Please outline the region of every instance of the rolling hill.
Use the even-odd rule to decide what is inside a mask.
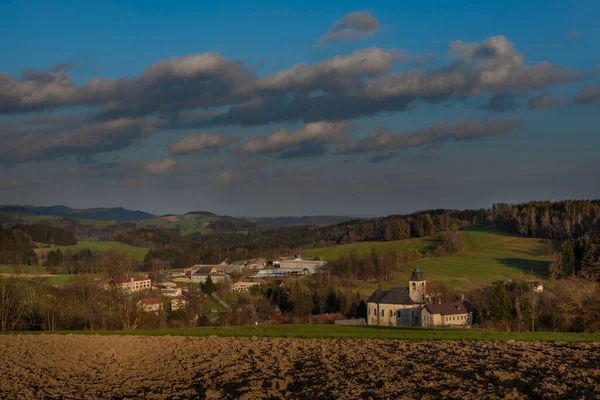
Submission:
[[[466,292],[475,287],[489,285],[492,281],[511,279],[515,280],[534,279],[549,283],[545,280],[552,257],[545,255],[545,240],[526,238],[506,234],[492,227],[460,231],[466,247],[461,253],[448,256],[422,259],[417,262],[400,265],[402,272],[392,281],[381,282],[383,288],[405,285],[414,267],[418,264],[429,282],[439,282],[458,292]],[[389,250],[406,250],[410,248],[431,251],[439,240],[435,237],[387,242],[374,242],[360,243],[307,250],[302,254],[311,257],[320,257],[326,260],[333,260],[354,250],[360,253],[370,252],[373,247],[376,251]],[[357,288],[364,294],[370,293],[378,287],[376,283],[368,284],[364,283]]]
[[[85,250],[89,250],[93,252],[98,252],[113,251],[125,253],[135,260],[142,261],[148,252],[148,248],[135,247],[123,243],[111,241],[81,241],[76,244],[68,246],[52,246],[42,248],[43,252],[60,249],[61,252],[71,251],[73,253],[77,253]]]

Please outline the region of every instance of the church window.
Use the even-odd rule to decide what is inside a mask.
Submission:
[[[381,316],[384,317],[385,315],[384,314],[384,310],[381,310]]]
[[[392,317],[393,312],[391,311],[393,310],[389,310],[389,317]]]
[[[368,315],[371,315],[371,311],[372,310],[368,309]]]

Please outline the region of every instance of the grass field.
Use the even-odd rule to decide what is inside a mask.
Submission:
[[[170,221],[165,217],[158,217],[151,219],[140,221],[138,223],[143,226],[167,228],[176,228],[180,230],[181,234],[186,235],[197,232],[203,234],[211,234],[215,231],[204,227],[201,225],[220,219],[219,217],[213,216],[205,216],[193,214],[186,214],[184,215],[179,215],[173,216],[172,221]]]
[[[68,250],[75,253],[85,250],[100,252],[109,251],[115,251],[125,253],[135,260],[142,261],[149,250],[148,248],[135,247],[123,243],[111,241],[79,241],[76,245],[66,246],[55,246],[43,248],[48,251],[60,249],[62,253]]]
[[[306,338],[347,339],[420,340],[503,340],[512,339],[522,341],[567,342],[600,342],[600,334],[537,332],[495,332],[473,329],[441,329],[345,326],[327,324],[319,325],[297,324],[276,324],[271,325],[220,327],[207,327],[184,329],[151,330],[143,331],[84,331],[50,332],[45,333],[101,335],[176,336],[208,336],[212,335],[226,337],[283,337]],[[42,332],[22,332],[26,334],[39,334]]]
[[[404,286],[417,263],[424,273],[427,280],[432,283],[443,283],[458,293],[466,292],[475,287],[492,284],[491,281],[511,279],[515,280],[534,279],[543,281],[547,285],[548,281],[544,280],[551,262],[551,257],[543,255],[544,248],[542,240],[518,237],[506,234],[492,227],[461,231],[465,246],[464,251],[455,255],[424,259],[400,266],[402,272],[392,281],[382,282],[382,288],[386,289],[393,286]],[[435,237],[388,242],[378,242],[358,243],[310,250],[303,252],[306,256],[323,258],[329,260],[348,254],[354,250],[360,253],[370,252],[372,248],[378,250],[405,250],[412,248],[431,251],[439,240]],[[364,295],[368,295],[376,289],[377,283],[363,283],[356,288]]]
[[[422,252],[427,251],[433,251],[437,245],[439,239],[436,237],[431,237],[427,238],[417,238],[387,242],[363,242],[329,247],[306,250],[303,252],[303,256],[310,257],[318,257],[328,261],[336,259],[341,256],[350,254],[352,251],[356,251],[359,255],[370,253],[374,247],[377,252],[393,250],[404,251],[413,248],[417,249]]]

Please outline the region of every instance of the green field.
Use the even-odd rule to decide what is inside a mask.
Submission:
[[[206,327],[186,329],[176,329],[133,331],[79,331],[57,332],[21,332],[25,334],[50,334],[117,335],[158,336],[209,336],[213,335],[224,337],[284,337],[307,338],[342,339],[423,340],[503,340],[512,339],[522,341],[567,342],[600,342],[600,334],[537,332],[495,332],[473,329],[442,329],[347,326],[328,324],[319,325],[297,324],[277,324],[273,325],[219,327]]]
[[[435,283],[443,283],[458,293],[466,292],[475,287],[489,285],[493,281],[510,279],[514,280],[537,279],[548,285],[548,281],[544,280],[551,262],[551,256],[543,256],[543,240],[524,238],[517,236],[508,235],[492,227],[461,231],[465,246],[464,251],[455,255],[425,259],[399,266],[402,271],[393,281],[382,282],[382,288],[386,289],[392,286],[404,286],[416,264],[423,271],[428,282]],[[370,252],[372,247],[378,250],[405,250],[412,247],[421,250],[432,250],[438,239],[431,237],[389,242],[380,242],[358,243],[310,250],[303,253],[308,256],[325,258],[330,260],[349,253],[354,250],[360,253]],[[363,283],[356,288],[364,295],[368,295],[378,287],[376,283]]]
[[[204,227],[201,225],[221,219],[219,217],[213,216],[206,216],[191,214],[187,214],[174,216],[179,220],[175,221],[168,221],[166,217],[158,217],[137,222],[143,226],[175,229],[179,229],[182,235],[186,235],[197,232],[203,234],[211,234],[215,231]]]
[[[59,246],[43,247],[47,251],[60,249],[63,252],[70,251],[73,253],[77,253],[84,250],[89,250],[95,252],[115,251],[125,253],[135,260],[142,261],[149,250],[148,248],[135,247],[123,243],[111,241],[81,241],[76,244],[69,246]]]
[[[422,252],[427,251],[433,251],[437,245],[439,240],[437,237],[430,237],[428,238],[417,238],[387,242],[363,242],[313,249],[303,251],[303,256],[310,257],[318,257],[325,260],[334,260],[342,256],[350,254],[352,251],[356,251],[359,255],[370,253],[374,247],[377,252],[390,251],[404,251],[413,248],[417,249]]]

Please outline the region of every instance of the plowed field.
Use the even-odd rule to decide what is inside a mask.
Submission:
[[[0,341],[0,399],[64,398],[135,398],[158,399],[184,398],[297,399],[346,399],[451,398],[458,399],[505,398],[517,399],[600,398],[600,343],[570,343],[560,344],[533,342],[508,343],[496,341],[422,341],[265,338],[175,337],[53,335],[2,335]]]

